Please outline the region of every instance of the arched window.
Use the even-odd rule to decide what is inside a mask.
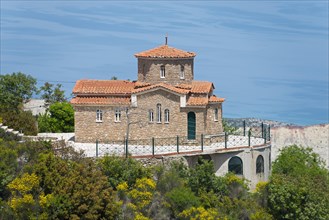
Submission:
[[[161,65],[160,70],[160,78],[165,78],[165,66],[163,65]]]
[[[184,67],[182,64],[180,67],[180,79],[184,79],[185,77]]]
[[[157,104],[157,122],[160,123],[161,123],[161,104]]]
[[[115,112],[115,122],[120,122],[121,120],[121,110],[120,109],[116,109]]]
[[[242,161],[239,157],[235,156],[233,157],[229,160],[228,167],[228,171],[234,173],[238,175],[243,175],[243,165]]]
[[[153,109],[150,109],[149,112],[149,122],[153,122],[154,120],[154,114]]]
[[[169,123],[169,109],[165,109],[164,113],[165,115],[165,123]]]
[[[218,121],[218,108],[215,108],[214,111],[214,121]]]
[[[96,110],[96,122],[102,122],[102,110],[98,110],[100,109]]]
[[[260,155],[257,157],[256,164],[256,174],[263,173],[264,173],[264,159],[262,155]]]

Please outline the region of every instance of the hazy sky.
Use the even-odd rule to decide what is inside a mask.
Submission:
[[[123,79],[137,80],[137,61],[133,54],[164,44],[165,34],[169,36],[168,45],[197,53],[194,64],[196,80],[212,81],[215,86],[215,95],[226,98],[223,107],[224,117],[253,117],[276,120],[305,125],[320,123],[328,123],[328,14],[328,1],[191,1],[181,2],[164,1],[158,2],[144,1],[12,1],[1,0],[1,75],[20,71],[36,78],[40,87],[45,81],[63,84],[66,94],[70,95],[75,81],[79,79],[109,79],[113,76]]]

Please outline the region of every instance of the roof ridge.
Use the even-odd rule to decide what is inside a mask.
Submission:
[[[196,56],[196,53],[187,51],[166,45],[160,45],[160,46],[144,51],[134,54],[136,58],[140,57],[157,58],[192,58]]]
[[[133,90],[132,93],[136,93],[146,91],[154,88],[161,87],[162,87],[169,90],[174,92],[179,93],[187,94],[189,91],[185,89],[178,88],[172,85],[171,85],[163,82],[159,82],[161,83],[152,84],[148,86],[139,88]]]

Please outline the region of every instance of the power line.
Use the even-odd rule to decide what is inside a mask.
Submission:
[[[45,80],[36,80],[40,82],[44,82],[59,83],[74,83],[74,84],[77,82],[73,81],[59,81]]]

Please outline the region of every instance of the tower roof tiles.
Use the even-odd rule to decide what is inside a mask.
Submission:
[[[149,50],[138,53],[135,54],[135,57],[140,58],[192,58],[196,56],[196,53],[192,52],[189,52],[174,48],[175,47],[170,47],[167,45],[163,45]]]

